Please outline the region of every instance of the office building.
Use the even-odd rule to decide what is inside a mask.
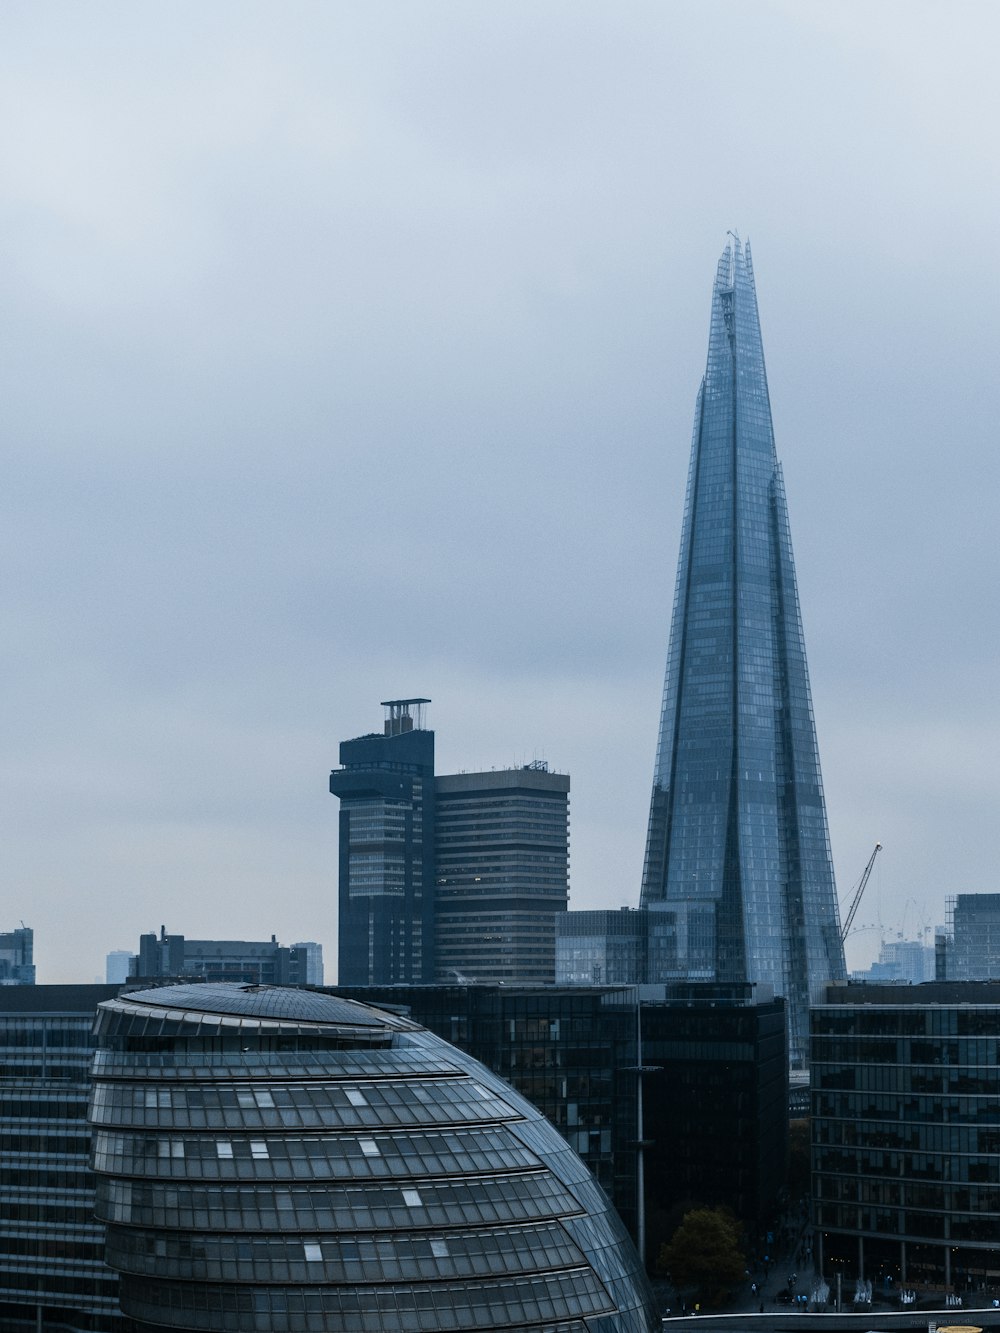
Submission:
[[[0,986],[35,985],[35,970],[33,958],[33,930],[22,925],[21,927],[8,932],[0,932]]]
[[[330,775],[330,792],[339,797],[339,982],[346,985],[418,984],[464,980],[529,983],[555,980],[555,916],[566,911],[568,900],[568,776],[551,772],[543,760],[515,768],[435,776],[434,733],[425,727],[426,698],[385,701],[384,731],[341,743],[341,766]]]
[[[639,1240],[637,1074],[640,1029],[644,1090],[646,1255],[651,1264],[676,1221],[671,1210],[692,1202],[729,1207],[743,1223],[756,1224],[767,1216],[785,1182],[788,1088],[784,1003],[766,987],[701,985],[528,987],[481,985],[455,986],[337,988],[337,992],[373,1005],[401,1006],[414,1019],[502,1076],[545,1115],[580,1155],[609,1196],[635,1240]]]
[[[285,947],[280,945],[274,935],[267,941],[190,939],[181,934],[168,933],[162,925],[159,935],[151,932],[140,937],[139,950],[129,971],[129,978],[134,981],[193,978],[214,982],[240,982],[248,984],[283,985],[322,984],[322,953],[320,944],[306,943]]]
[[[650,979],[767,983],[788,1002],[791,1064],[801,1068],[807,1057],[808,1005],[826,983],[846,975],[782,474],[775,450],[750,249],[734,237],[720,260],[713,291],[707,367],[698,396],[640,902],[650,910]]]
[[[936,979],[966,981],[1000,979],[1000,894],[990,893],[957,894],[946,900],[947,927],[939,939],[940,969]]]
[[[208,1331],[361,1330],[510,1330],[545,1333],[558,1329],[651,1333],[656,1317],[651,1293],[622,1224],[578,1157],[535,1108],[488,1069],[408,1019],[324,993],[204,984],[134,992],[100,1005],[91,1115],[98,1215],[107,1225],[107,1262],[121,1273],[120,1306],[146,1328]]]
[[[604,909],[567,911],[556,918],[556,985],[608,985],[633,984],[646,981],[649,912],[624,907],[617,910]]]
[[[94,1181],[89,1168],[90,1138],[86,1117],[94,1043],[92,1029],[97,1004],[117,994],[117,988],[97,985],[37,985],[0,988],[0,1329],[8,1333],[128,1333],[118,1307],[118,1277],[104,1263],[104,1227],[94,1219]]]
[[[1000,1285],[1000,1096],[1000,983],[931,983],[899,986],[853,984],[830,987],[812,1013],[812,1167],[817,1256],[829,1282],[838,1270],[852,1283],[857,1277],[909,1287],[925,1284],[962,1291],[969,1285]]]
[[[345,984],[429,983],[434,977],[433,933],[434,829],[434,733],[424,727],[426,699],[385,700],[384,730],[340,743],[340,768],[330,773],[330,791],[340,799],[338,977]]]
[[[568,812],[569,776],[549,772],[544,760],[523,767],[436,777],[435,784],[435,947],[437,980],[471,980],[512,983],[555,982],[555,918],[566,913],[568,902]]]

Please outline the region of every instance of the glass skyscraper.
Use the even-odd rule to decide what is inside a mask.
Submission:
[[[735,235],[721,257],[714,285],[707,366],[698,396],[643,877],[642,904],[650,909],[649,981],[687,979],[768,982],[788,1003],[791,1066],[804,1065],[808,1046],[808,1006],[828,982],[846,975],[781,466],[776,457],[750,250]]]

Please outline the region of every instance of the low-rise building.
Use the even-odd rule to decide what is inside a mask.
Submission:
[[[838,1268],[847,1278],[886,1279],[906,1285],[925,1283],[961,1290],[966,1284],[1000,1281],[1000,983],[930,983],[901,986],[854,984],[831,986],[811,1014],[812,1182],[819,1261],[829,1279]]]

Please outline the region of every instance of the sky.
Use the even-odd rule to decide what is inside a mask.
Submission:
[[[323,942],[330,981],[336,961],[336,803],[326,788],[340,740],[381,727],[382,698],[429,696],[440,772],[545,760],[572,777],[572,907],[637,904],[695,396],[704,365],[712,277],[730,227],[752,242],[779,458],[783,459],[839,896],[846,901],[877,840],[884,844],[847,950],[849,967],[866,966],[886,939],[940,925],[949,893],[1000,890],[997,493],[998,125],[1000,10],[990,2],[747,0],[450,0],[116,3],[5,2],[0,15],[0,663],[0,929],[33,926],[39,982],[91,981],[143,932]]]

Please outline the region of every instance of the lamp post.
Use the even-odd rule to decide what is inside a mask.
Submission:
[[[636,1155],[637,1223],[637,1247],[644,1271],[647,1267],[646,1256],[646,1224],[644,1162],[644,1152],[647,1147],[652,1146],[653,1140],[647,1140],[644,1135],[643,1091],[642,1080],[644,1074],[658,1071],[662,1067],[653,1065],[644,1065],[642,1055],[642,1033],[640,988],[637,983],[634,987],[636,1019],[636,1064],[632,1070],[636,1075]]]

